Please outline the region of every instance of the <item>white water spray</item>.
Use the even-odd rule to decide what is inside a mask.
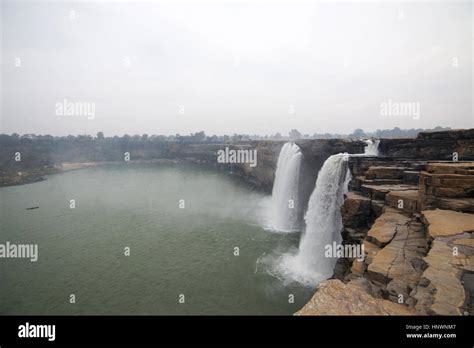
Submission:
[[[272,228],[278,231],[286,232],[297,231],[300,227],[300,223],[298,220],[298,193],[300,169],[302,154],[298,145],[288,142],[282,148],[279,155],[272,194],[271,205],[271,212],[270,216]]]
[[[380,140],[377,140],[373,141],[369,139],[368,139],[364,141],[367,145],[364,149],[364,155],[371,156],[378,156],[379,154],[378,148],[379,146]]]
[[[335,242],[339,244],[342,240],[341,233],[343,227],[341,214],[340,210],[344,200],[344,195],[347,191],[347,187],[350,180],[350,173],[348,169],[348,161],[349,155],[340,153],[329,157],[325,162],[318,175],[315,189],[310,198],[308,208],[305,217],[306,229],[301,239],[298,252],[294,255],[284,255],[278,267],[280,273],[299,282],[313,286],[319,282],[332,276],[337,259],[325,257],[325,247]]]

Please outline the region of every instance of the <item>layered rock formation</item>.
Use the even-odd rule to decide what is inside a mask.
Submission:
[[[425,171],[421,172],[419,185],[420,203],[420,209],[432,209],[438,207],[444,209],[449,209],[467,212],[474,212],[474,164],[472,163],[440,163],[428,164]]]
[[[452,160],[454,152],[458,155],[459,159],[470,160],[474,160],[474,129],[468,129],[464,130],[455,130],[435,132],[420,132],[416,139],[381,139],[379,149],[384,155],[393,158],[409,158],[418,159],[422,158],[434,160]]]
[[[382,157],[351,157],[349,166],[353,177],[342,211],[344,230],[342,234],[345,243],[364,245],[365,261],[340,259],[335,271],[334,279],[320,283],[313,298],[296,314],[305,315],[333,314],[350,315],[462,315],[473,314],[472,298],[474,293],[473,281],[474,229],[474,162],[428,161],[415,156],[411,159],[407,158],[413,150],[404,151],[406,144],[402,140],[385,142],[384,149],[391,154],[405,154],[404,158]],[[432,154],[428,147],[439,135],[420,135],[421,144],[414,154]],[[468,142],[464,137],[472,131],[462,133],[459,139],[451,138],[456,147],[470,145],[463,151],[456,148],[462,154],[472,154],[472,138]],[[446,154],[452,154],[452,148]]]

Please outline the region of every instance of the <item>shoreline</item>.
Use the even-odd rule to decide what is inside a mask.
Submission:
[[[135,160],[126,162],[124,161],[110,161],[88,162],[65,162],[42,168],[36,168],[31,171],[20,171],[16,172],[16,175],[9,175],[0,177],[0,187],[7,187],[25,185],[47,180],[46,176],[48,175],[62,173],[77,170],[97,167],[102,165],[119,164],[137,164],[158,163],[175,164],[179,162],[178,160],[162,159],[155,159],[151,160]]]

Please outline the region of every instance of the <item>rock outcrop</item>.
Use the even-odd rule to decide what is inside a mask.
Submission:
[[[403,158],[439,160],[452,160],[454,152],[459,156],[459,160],[474,160],[474,129],[468,129],[464,130],[455,130],[435,132],[420,132],[415,139],[381,139],[379,147],[380,152],[385,156],[393,158]]]
[[[357,284],[355,280],[346,284],[338,280],[328,280],[319,284],[316,292],[312,299],[295,315],[409,315],[414,314],[414,311],[406,307],[384,299],[373,297],[363,285]]]
[[[474,188],[474,162],[435,162],[418,159],[407,159],[405,155],[402,159],[381,157],[351,157],[349,165],[353,178],[350,188],[341,211],[344,227],[342,234],[344,243],[363,244],[365,256],[364,261],[340,259],[335,271],[334,279],[320,283],[313,298],[296,314],[303,315],[414,315],[460,315],[473,314],[474,282],[472,276],[474,272],[474,213],[474,201],[471,195]],[[395,146],[394,142],[390,151],[401,151],[403,142]],[[422,134],[421,139],[428,144],[434,139]],[[452,140],[457,144],[465,140]]]
[[[474,162],[461,162],[459,163],[429,163],[424,171],[420,172],[419,189],[419,194],[420,210],[437,208],[468,212],[474,212]]]
[[[166,158],[175,159],[215,167],[242,178],[248,183],[255,187],[268,193],[272,191],[277,162],[281,148],[288,141],[250,141],[246,142],[226,143],[167,143]],[[364,142],[335,139],[328,140],[324,139],[316,139],[314,140],[302,140],[294,142],[301,148],[303,155],[300,178],[301,182],[300,189],[300,201],[307,202],[314,186],[318,172],[324,162],[329,156],[342,152],[354,153],[363,152]],[[217,162],[217,151],[227,148],[238,150],[257,150],[257,164],[254,168],[247,163],[223,164]]]

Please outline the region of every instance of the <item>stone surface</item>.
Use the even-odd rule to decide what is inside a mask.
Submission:
[[[345,284],[339,280],[328,280],[320,283],[314,296],[301,310],[296,313],[298,315],[413,315],[414,311],[406,307],[384,299],[376,298],[368,293],[367,289],[359,285],[352,282]]]
[[[406,167],[388,166],[372,166],[367,170],[366,175],[367,179],[402,179],[403,177],[403,172],[408,169]]]
[[[366,270],[367,266],[366,266],[365,262],[361,262],[357,260],[354,260],[351,267],[351,272],[359,275],[363,275]]]
[[[368,265],[372,262],[373,258],[381,249],[376,245],[366,240],[363,243],[365,255],[365,263]]]
[[[388,245],[379,251],[377,253],[368,267],[367,272],[370,279],[379,283],[387,284],[394,280],[403,284],[405,291],[400,293],[404,293],[405,297],[408,293],[407,289],[414,288],[421,275],[422,269],[422,258],[426,252],[427,246],[424,230],[407,224],[403,225],[398,225],[396,229],[396,234]]]
[[[457,198],[441,198],[437,197],[435,198],[429,197],[420,194],[420,201],[424,201],[424,208],[429,207],[438,208],[446,210],[451,210],[470,213],[474,213],[474,198],[463,198],[465,199]]]
[[[422,211],[422,215],[428,227],[428,233],[432,238],[453,236],[467,232],[474,231],[474,214],[464,213],[448,210],[435,209],[437,210],[432,210]]]
[[[372,213],[371,210],[371,204],[370,199],[362,195],[355,192],[349,192],[344,202],[343,206],[341,210],[342,220],[344,225],[350,227],[367,227],[367,222]]]
[[[474,212],[474,162],[461,162],[451,163],[429,162],[426,167],[426,171],[420,172],[419,189],[419,207],[423,210],[436,208],[451,209],[458,211],[469,212]]]
[[[426,171],[430,173],[437,174],[451,174],[472,175],[474,172],[474,162],[429,162],[426,166]]]
[[[396,191],[417,190],[418,188],[416,186],[403,184],[397,185],[361,185],[361,191],[370,198],[374,200],[385,200],[385,197],[389,192]]]
[[[378,217],[372,227],[369,231],[367,235],[367,239],[379,247],[383,247],[392,240],[399,227],[407,225],[409,218],[392,208],[388,208],[380,217]]]
[[[418,211],[418,190],[407,190],[405,191],[393,191],[388,193],[385,197],[386,203],[387,201],[388,206],[395,208],[410,214]]]
[[[363,185],[396,185],[401,184],[404,182],[400,179],[367,179],[363,176],[358,176],[357,179],[359,187]]]
[[[456,239],[451,242],[456,245],[464,246],[472,248],[474,248],[474,238],[462,238],[460,239]]]
[[[460,279],[460,272],[458,268],[454,266],[455,260],[452,249],[444,241],[434,240],[431,249],[428,254],[424,259],[428,266],[423,274],[423,278],[427,279],[428,283],[426,287],[418,287],[414,296],[418,301],[416,308],[420,311],[428,314],[447,315],[461,315],[463,311],[462,309],[465,299],[465,291]]]
[[[404,171],[403,174],[403,183],[408,184],[414,185],[418,185],[419,183],[419,177],[420,171]]]

